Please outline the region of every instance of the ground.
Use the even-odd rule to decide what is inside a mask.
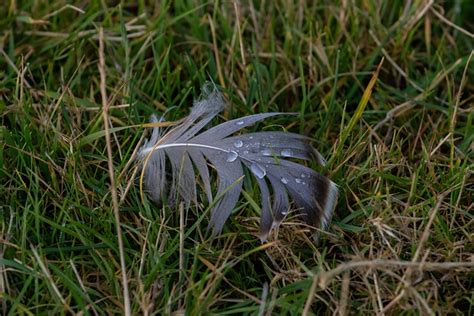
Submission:
[[[368,314],[474,314],[473,123],[473,86],[474,6],[471,1],[230,1],[83,1],[67,5],[65,1],[8,1],[0,3],[0,309],[3,314],[174,314]],[[220,235],[214,237],[207,232],[209,204],[200,190],[198,204],[185,211],[151,202],[140,190],[136,152],[151,114],[165,114],[170,123],[186,116],[203,83],[210,80],[220,86],[230,106],[212,125],[242,116],[271,111],[294,112],[298,115],[272,118],[245,131],[274,130],[297,132],[309,136],[329,163],[320,171],[338,184],[340,194],[332,222],[316,243],[294,209],[266,244],[258,239],[260,203],[257,182],[246,176],[242,196]]]

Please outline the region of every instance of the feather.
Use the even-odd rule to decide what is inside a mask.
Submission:
[[[204,127],[224,109],[225,103],[223,96],[213,84],[208,83],[203,86],[203,97],[194,102],[189,115],[180,124],[169,130],[164,132],[158,127],[154,127],[150,137],[139,150],[139,158],[142,162],[145,188],[150,198],[155,201],[159,201],[163,195],[169,194],[172,200],[179,197],[188,205],[192,202],[197,203],[197,173],[209,201],[214,203],[209,224],[215,234],[220,233],[225,223],[238,201],[242,188],[242,180],[244,176],[244,167],[248,169],[255,178],[260,189],[262,205],[261,209],[260,238],[265,241],[271,229],[284,219],[290,208],[290,197],[299,209],[306,222],[313,226],[325,229],[329,223],[336,204],[338,193],[337,187],[332,181],[309,168],[287,159],[314,160],[325,165],[325,160],[310,144],[310,139],[304,136],[287,132],[261,132],[233,135],[237,132],[262,120],[285,113],[266,113],[256,114],[228,121],[204,131]],[[209,166],[216,171],[218,180],[217,193],[213,196]],[[167,185],[168,177],[166,168],[167,164],[171,167],[171,184]],[[152,122],[158,121],[153,115]],[[167,192],[168,185],[171,190]]]

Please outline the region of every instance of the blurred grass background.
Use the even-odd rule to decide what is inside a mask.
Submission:
[[[125,311],[124,295],[130,297],[131,314],[349,314],[474,314],[473,121],[474,72],[471,59],[474,44],[473,1],[303,1],[75,1],[8,0],[0,4],[0,308],[3,314],[121,314]],[[253,180],[245,179],[245,192],[221,236],[212,239],[207,233],[206,200],[185,214],[182,226],[179,211],[141,200],[133,155],[144,129],[136,126],[148,121],[151,114],[167,112],[167,121],[185,117],[201,85],[210,78],[222,87],[231,105],[216,123],[254,113],[273,111],[296,112],[300,115],[272,119],[252,129],[289,130],[308,135],[330,163],[323,172],[339,185],[340,196],[332,224],[315,245],[294,211],[266,245],[258,241],[259,195]],[[104,29],[106,83],[116,185],[124,247],[119,247],[112,205],[100,89],[99,62],[99,27]],[[384,60],[367,106],[360,102],[376,67]],[[129,293],[124,293],[119,254],[123,250]]]

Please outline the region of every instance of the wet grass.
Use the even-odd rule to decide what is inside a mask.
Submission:
[[[238,2],[179,1],[155,3],[125,1],[116,6],[102,0],[76,7],[60,1],[48,5],[37,1],[9,1],[0,6],[0,307],[3,314],[101,314],[124,313],[128,297],[132,314],[300,314],[365,313],[390,314],[472,314],[474,309],[473,158],[473,37],[471,1],[447,1],[438,5],[427,1],[396,2],[352,1]],[[186,116],[203,83],[210,78],[222,87],[230,105],[217,122],[249,114],[270,111],[298,112],[297,116],[275,118],[250,129],[287,130],[308,135],[330,163],[323,172],[339,185],[340,196],[332,223],[316,245],[294,210],[266,245],[258,240],[259,195],[255,181],[244,179],[244,193],[220,237],[213,238],[206,232],[209,206],[204,197],[201,204],[186,212],[154,204],[141,197],[133,157],[150,114],[167,112],[169,122]],[[111,134],[105,132],[103,103],[110,107],[106,112]],[[104,78],[99,73],[101,41],[103,46]],[[117,240],[117,212],[123,245]],[[115,189],[111,188],[110,162],[113,167]],[[379,64],[377,80],[371,80]],[[112,202],[115,190],[118,203]]]

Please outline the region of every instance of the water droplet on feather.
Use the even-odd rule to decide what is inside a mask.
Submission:
[[[252,163],[250,167],[250,169],[255,176],[260,179],[264,178],[266,174],[266,170],[260,165],[256,163]]]
[[[238,157],[239,156],[237,152],[233,151],[230,151],[227,156],[227,162],[234,162]]]
[[[270,149],[263,149],[261,152],[262,155],[265,156],[271,156],[273,155],[273,151]]]
[[[234,146],[237,148],[239,148],[243,146],[243,142],[241,140],[237,140],[234,142]]]
[[[285,149],[281,151],[281,156],[284,157],[292,157],[293,155],[293,151],[290,149]]]
[[[283,177],[280,179],[283,184],[287,184],[288,183],[288,179],[284,177]]]
[[[297,178],[295,178],[295,182],[299,184],[301,183],[301,179]]]
[[[244,124],[244,121],[239,121],[235,123],[237,124],[235,125],[239,125],[240,126]]]

